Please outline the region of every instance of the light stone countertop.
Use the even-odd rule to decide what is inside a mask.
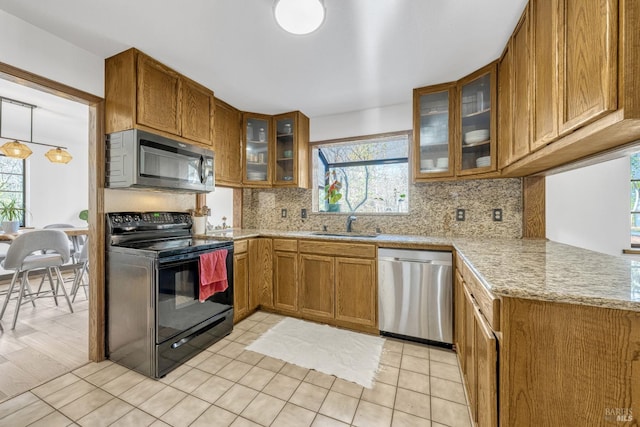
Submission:
[[[432,246],[452,246],[470,266],[486,288],[495,295],[500,296],[603,307],[640,312],[640,262],[620,256],[612,256],[551,241],[519,239],[455,238],[427,236],[381,234],[374,238],[360,237],[325,236],[315,235],[308,231],[295,231],[231,229],[211,233],[203,237],[223,238],[236,240],[255,237],[310,238],[324,240],[368,242],[382,247],[386,244],[406,244]]]

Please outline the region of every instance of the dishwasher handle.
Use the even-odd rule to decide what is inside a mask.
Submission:
[[[433,260],[422,260],[406,258],[394,257],[379,257],[378,259],[379,261],[402,262],[406,262],[423,264],[442,265],[450,266],[453,264],[447,261]]]

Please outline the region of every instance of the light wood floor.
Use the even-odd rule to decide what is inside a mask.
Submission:
[[[88,363],[88,302],[81,288],[73,305],[74,313],[70,313],[69,308],[64,298],[58,298],[59,305],[57,308],[52,298],[36,299],[36,307],[25,303],[21,308],[15,330],[10,330],[15,308],[16,301],[10,301],[6,312],[0,322],[0,402],[22,393],[61,375],[72,371]],[[8,284],[0,284],[0,292],[8,288]],[[0,304],[4,303],[5,295],[0,295]],[[39,284],[39,279],[31,280],[32,284]],[[67,283],[66,288],[70,291],[71,284]]]

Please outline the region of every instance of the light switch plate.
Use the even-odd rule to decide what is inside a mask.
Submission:
[[[287,209],[283,208],[282,210],[281,208],[281,216],[282,218],[286,218],[287,216]]]
[[[307,209],[301,209],[301,217],[302,219],[306,219],[307,217]]]

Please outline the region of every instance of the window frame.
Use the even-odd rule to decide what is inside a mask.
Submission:
[[[312,214],[326,214],[335,215],[356,213],[359,215],[409,215],[408,208],[406,212],[362,212],[358,211],[354,212],[350,211],[333,212],[323,211],[320,210],[320,202],[316,186],[321,183],[317,178],[317,171],[315,165],[315,157],[319,157],[323,164],[328,170],[336,166],[341,167],[374,166],[389,164],[397,164],[406,163],[407,167],[407,196],[410,192],[412,171],[410,163],[412,158],[412,130],[357,136],[330,140],[314,141],[309,143],[310,154],[309,159],[309,169],[312,175],[311,180],[311,187],[313,191],[312,204]],[[396,137],[407,137],[407,157],[373,160],[368,160],[340,163],[329,163],[320,150],[318,156],[314,156],[313,153],[318,146],[323,146],[335,144],[364,143],[368,141],[380,140],[393,138]],[[330,178],[326,178],[323,184],[326,185],[330,183]],[[406,200],[410,200],[409,195]]]

